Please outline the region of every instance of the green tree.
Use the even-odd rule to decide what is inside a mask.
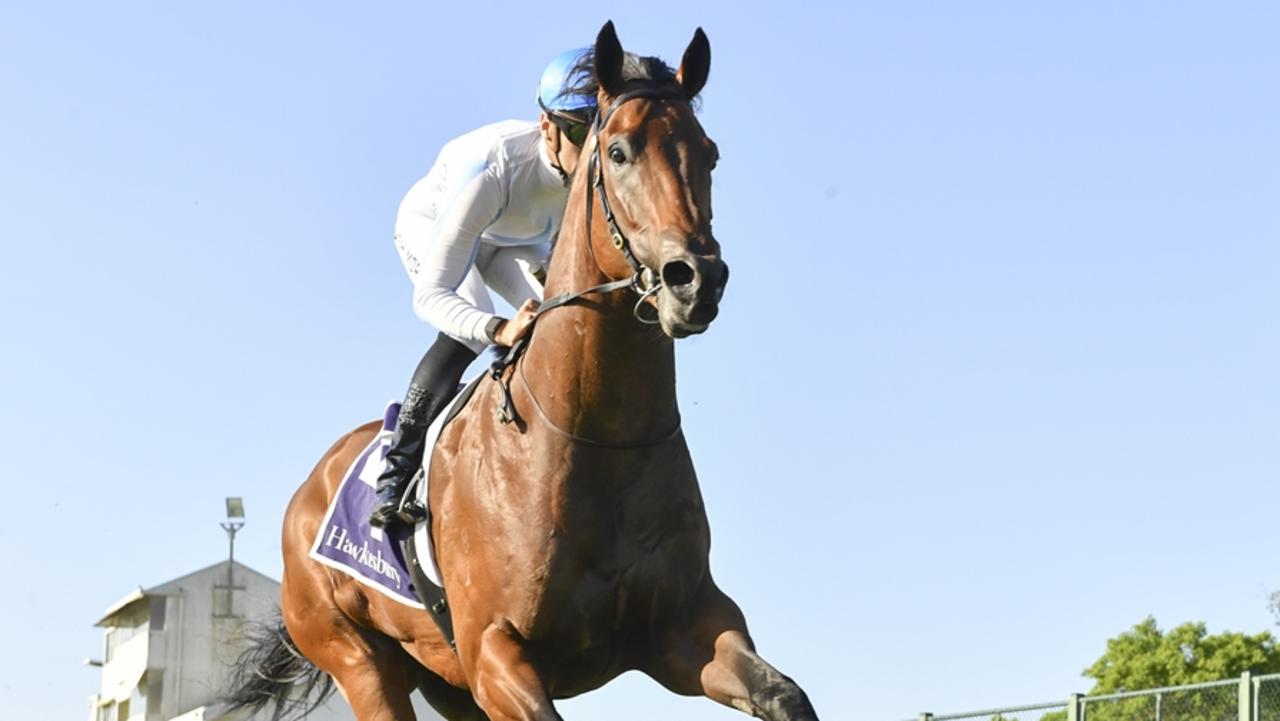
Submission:
[[[1095,681],[1089,696],[1231,679],[1246,671],[1262,674],[1280,671],[1280,646],[1268,631],[1251,636],[1229,632],[1209,636],[1204,623],[1196,622],[1185,623],[1167,632],[1161,630],[1154,618],[1148,617],[1131,629],[1107,641],[1106,653],[1082,673]],[[1234,721],[1238,712],[1235,686],[1164,693],[1161,717],[1166,721]],[[1142,696],[1089,704],[1088,721],[1150,721],[1156,718],[1155,695]],[[1066,721],[1066,711],[1044,714],[1038,721]],[[1280,721],[1280,716],[1264,708],[1262,721]],[[1273,596],[1273,604],[1280,600]]]
[[[1187,622],[1167,632],[1162,631],[1154,618],[1149,617],[1128,631],[1107,641],[1107,651],[1083,673],[1094,680],[1093,695],[1227,679],[1248,671],[1260,674],[1280,672],[1280,648],[1271,633],[1266,631],[1252,636],[1231,632],[1209,635],[1204,622]]]

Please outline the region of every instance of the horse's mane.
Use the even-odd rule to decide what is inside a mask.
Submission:
[[[660,58],[653,56],[643,56],[625,51],[622,69],[622,78],[624,82],[640,87],[665,88],[677,85],[676,70]],[[599,87],[594,68],[595,57],[594,48],[588,48],[566,75],[566,83],[559,97],[582,97],[594,100],[597,96]]]

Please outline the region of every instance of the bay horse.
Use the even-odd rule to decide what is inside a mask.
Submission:
[[[426,612],[403,605],[311,560],[307,554],[344,472],[379,429],[373,422],[341,438],[324,456],[288,506],[283,533],[283,628],[261,639],[230,703],[257,710],[274,701],[281,716],[299,678],[326,685],[331,677],[360,721],[410,721],[415,688],[449,721],[556,721],[553,701],[597,688],[627,670],[638,669],[678,695],[701,695],[768,721],[817,721],[804,691],[757,655],[739,607],[712,581],[708,525],[691,458],[682,434],[675,390],[674,339],[705,331],[715,316],[729,273],[711,229],[711,175],[718,153],[690,106],[709,76],[710,45],[699,27],[675,73],[659,60],[624,53],[611,21],[599,33],[593,50],[600,112],[583,151],[589,169],[576,174],[548,274],[546,295],[578,292],[577,298],[539,316],[523,356],[497,380],[485,380],[463,412],[445,427],[430,463],[431,528],[456,633],[456,652]],[[503,424],[494,412],[506,401],[517,421]]]

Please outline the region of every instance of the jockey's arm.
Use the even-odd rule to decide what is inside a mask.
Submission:
[[[498,219],[505,206],[505,191],[493,165],[487,165],[460,180],[461,186],[440,192],[436,179],[429,175],[412,188],[401,204],[397,221],[398,242],[405,245],[417,260],[416,272],[411,271],[414,279],[414,310],[420,318],[445,333],[461,340],[487,344],[486,326],[495,316],[460,295],[457,290],[473,267],[482,232]]]

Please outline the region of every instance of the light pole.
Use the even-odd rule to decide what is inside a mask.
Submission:
[[[219,525],[227,532],[229,543],[229,558],[227,570],[227,615],[233,615],[233,604],[234,580],[233,576],[234,556],[234,546],[235,536],[239,529],[243,527],[245,514],[243,501],[242,497],[227,497],[225,502],[227,520]]]

